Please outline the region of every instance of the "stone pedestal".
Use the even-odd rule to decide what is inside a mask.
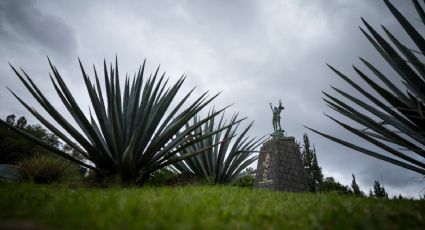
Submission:
[[[295,137],[274,137],[274,138],[264,143],[260,150],[254,187],[275,190],[291,192],[304,192],[309,190],[308,179],[307,175],[304,169],[298,144],[295,143]]]

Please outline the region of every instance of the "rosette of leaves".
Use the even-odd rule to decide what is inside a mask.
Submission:
[[[361,126],[354,127],[327,115],[327,116],[346,129],[383,150],[388,154],[368,149],[333,136],[311,129],[313,131],[331,140],[368,155],[388,162],[418,173],[425,175],[425,113],[425,65],[423,57],[425,53],[425,40],[421,33],[406,18],[390,1],[384,0],[385,4],[404,30],[406,34],[413,42],[413,47],[409,47],[398,39],[384,26],[382,28],[387,37],[387,40],[373,28],[367,21],[362,18],[365,28],[360,28],[361,31],[394,71],[392,75],[387,75],[376,68],[373,64],[362,58],[360,60],[370,72],[369,74],[354,66],[354,70],[363,81],[368,85],[367,89],[355,81],[356,78],[347,76],[333,67],[329,66],[338,76],[350,85],[367,100],[361,99],[337,88],[332,87],[341,98],[336,97],[324,92],[324,100],[329,107]],[[421,21],[416,21],[422,28],[425,24],[425,12],[423,6],[416,0],[412,0]]]
[[[176,169],[182,173],[187,174],[194,174],[210,183],[219,184],[226,184],[231,183],[243,176],[241,173],[244,169],[258,159],[256,148],[263,142],[264,138],[250,138],[246,135],[254,123],[249,124],[238,136],[236,132],[241,122],[237,120],[238,115],[236,114],[232,117],[229,123],[224,122],[224,113],[218,121],[214,118],[208,120],[202,127],[198,127],[195,132],[199,135],[204,135],[209,137],[186,148],[178,154],[182,156],[202,151],[203,153],[173,164]],[[201,120],[197,115],[187,126],[198,123]],[[211,148],[204,148],[207,146],[214,146]],[[215,113],[211,112],[208,116]],[[196,138],[195,134],[192,138]]]
[[[187,125],[192,118],[215,98],[219,94],[209,97],[206,92],[189,103],[189,98],[195,89],[191,90],[178,99],[176,96],[185,80],[185,76],[180,77],[173,85],[168,85],[169,79],[159,72],[159,68],[146,79],[144,72],[145,60],[133,78],[126,76],[122,88],[117,61],[108,67],[104,61],[104,88],[94,66],[94,79],[88,75],[80,60],[79,62],[84,82],[88,93],[92,108],[88,114],[84,113],[58,70],[49,60],[52,72],[50,79],[57,94],[78,127],[71,123],[46,97],[28,74],[23,70],[19,71],[11,65],[14,72],[26,88],[42,107],[58,125],[55,125],[12,91],[11,92],[28,111],[32,113],[42,124],[86,159],[79,159],[60,149],[52,147],[40,139],[19,128],[8,126],[13,130],[50,151],[65,158],[70,161],[95,171],[98,176],[120,176],[123,181],[134,180],[145,181],[151,173],[166,166],[203,152],[202,149],[181,154],[176,154],[188,147],[202,141],[220,131],[211,132],[207,134],[197,135],[194,139],[191,134],[223,111],[223,109],[210,114],[203,119]],[[207,148],[212,146],[203,146]]]

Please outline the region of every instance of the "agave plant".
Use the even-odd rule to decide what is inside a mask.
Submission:
[[[236,132],[241,120],[237,121],[237,113],[232,117],[229,123],[223,121],[224,113],[216,125],[214,117],[204,124],[204,130],[199,126],[195,132],[208,137],[190,146],[179,153],[182,156],[202,151],[203,153],[173,164],[178,171],[189,174],[194,174],[210,183],[220,184],[231,183],[240,177],[242,171],[252,163],[258,159],[258,155],[254,155],[256,149],[262,142],[264,138],[250,138],[246,136],[253,123],[247,126],[238,137],[234,140],[236,136]],[[198,123],[201,119],[197,115],[189,125]],[[208,146],[214,146],[211,148],[204,148]],[[195,134],[192,138],[196,138]],[[209,116],[214,113],[213,111]]]
[[[194,88],[177,101],[176,97],[185,79],[185,75],[168,88],[165,74],[159,75],[159,69],[144,82],[145,60],[132,80],[127,75],[122,90],[117,61],[108,68],[104,61],[104,86],[103,90],[95,67],[94,68],[94,82],[87,74],[81,62],[79,62],[84,81],[92,106],[94,113],[84,114],[56,67],[48,60],[53,74],[50,79],[57,94],[80,129],[80,131],[63,116],[44,95],[33,81],[23,70],[19,72],[15,67],[11,66],[16,75],[42,107],[64,131],[61,130],[24,101],[12,91],[11,92],[19,101],[28,110],[43,124],[67,144],[73,148],[87,160],[76,159],[61,149],[54,148],[41,140],[18,128],[9,126],[13,130],[50,151],[84,167],[91,169],[101,176],[118,175],[124,180],[137,179],[146,180],[153,171],[200,153],[201,151],[177,155],[178,152],[215,134],[214,132],[197,136],[193,139],[192,133],[224,110],[220,110],[210,114],[202,120],[198,120],[190,125],[186,125],[194,116],[217,96],[209,97],[206,92],[188,105],[186,103]],[[174,100],[175,106],[171,105]]]
[[[424,149],[425,143],[425,64],[422,60],[425,52],[425,39],[396,7],[387,0],[383,1],[417,47],[409,48],[395,37],[386,27],[382,26],[383,31],[388,36],[389,42],[385,39],[371,26],[362,18],[366,29],[360,28],[361,31],[380,54],[398,75],[387,76],[363,58],[359,58],[381,83],[374,80],[365,73],[354,66],[354,69],[360,78],[364,80],[374,92],[363,88],[349,77],[334,68],[329,66],[337,75],[368,99],[368,103],[339,89],[332,87],[337,93],[357,107],[351,105],[336,97],[324,92],[324,100],[330,108],[361,125],[361,127],[353,127],[328,115],[327,116],[346,129],[390,154],[383,154],[351,143],[324,133],[311,129],[313,131],[331,140],[368,155],[419,173],[425,176],[425,153]],[[417,0],[412,0],[420,19],[421,26],[425,26],[425,11]],[[370,113],[364,113],[356,108],[362,108]],[[400,80],[403,85],[397,84],[394,80]]]

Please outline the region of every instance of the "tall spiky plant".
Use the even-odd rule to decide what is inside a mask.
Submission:
[[[50,78],[54,88],[60,99],[82,132],[72,125],[53,105],[45,96],[29,76],[21,68],[21,72],[11,65],[16,75],[42,107],[59,125],[64,131],[59,129],[13,92],[11,92],[28,111],[32,113],[39,121],[66,143],[87,159],[89,163],[73,157],[62,150],[54,148],[23,130],[9,125],[9,128],[49,150],[73,162],[90,169],[103,176],[118,175],[124,180],[140,179],[144,181],[153,171],[200,153],[196,152],[180,155],[175,154],[192,145],[216,133],[209,133],[205,135],[198,135],[193,138],[192,133],[224,110],[220,110],[211,114],[202,120],[198,120],[190,125],[186,125],[193,117],[215,98],[218,94],[210,98],[205,93],[183,108],[194,89],[190,90],[183,98],[177,101],[176,97],[185,79],[185,75],[171,86],[167,88],[168,79],[165,78],[165,73],[159,76],[159,67],[153,75],[144,80],[145,60],[132,80],[126,75],[122,91],[117,60],[114,69],[111,63],[109,71],[105,60],[104,65],[104,88],[102,88],[95,66],[94,70],[94,83],[90,78],[80,61],[80,67],[84,81],[92,106],[93,115],[90,111],[88,116],[83,112],[57,69],[49,60],[50,67],[53,73]],[[170,105],[176,100],[175,106]]]
[[[239,178],[241,172],[259,157],[254,154],[256,149],[262,142],[263,138],[250,138],[246,136],[253,123],[247,126],[235,140],[236,132],[241,120],[237,121],[237,113],[233,116],[228,124],[223,120],[224,113],[218,123],[213,118],[204,124],[204,130],[199,126],[195,132],[207,136],[204,140],[192,145],[181,152],[180,155],[185,155],[203,151],[203,153],[173,164],[173,166],[183,173],[194,174],[210,183],[221,184],[230,183]],[[192,124],[199,123],[199,117],[194,117]],[[205,149],[206,146],[213,146],[215,147]]]
[[[369,70],[380,80],[381,84],[374,80],[365,73],[354,66],[356,72],[370,87],[378,97],[372,94],[370,90],[363,88],[349,77],[334,68],[329,66],[337,75],[368,99],[369,103],[362,100],[334,87],[332,87],[338,94],[356,106],[369,112],[372,116],[363,112],[336,97],[324,92],[324,100],[330,108],[361,125],[361,127],[356,128],[327,115],[327,116],[346,129],[390,154],[389,156],[362,147],[324,133],[311,129],[313,131],[336,142],[368,155],[425,175],[425,153],[424,149],[425,143],[425,64],[422,60],[425,53],[425,39],[396,7],[389,0],[384,0],[385,4],[403,28],[406,33],[417,47],[409,48],[395,37],[386,27],[382,26],[383,31],[388,36],[390,43],[385,39],[362,18],[366,30],[360,27],[361,31],[380,54],[397,74],[391,76],[387,76],[363,58],[359,58]],[[423,28],[425,24],[425,11],[417,0],[412,0],[421,21],[419,22]],[[401,80],[402,86],[398,85],[394,80]],[[383,83],[386,87],[381,86]]]

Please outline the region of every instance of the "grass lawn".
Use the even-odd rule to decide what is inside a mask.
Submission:
[[[345,229],[349,228],[368,229],[421,229],[425,224],[425,201],[385,200],[349,197],[332,194],[298,194],[249,189],[245,188],[212,186],[158,187],[128,188],[72,188],[56,185],[11,184],[0,183],[0,229],[6,226],[23,226],[23,224],[45,227],[52,229],[189,229],[275,229],[326,228]]]

